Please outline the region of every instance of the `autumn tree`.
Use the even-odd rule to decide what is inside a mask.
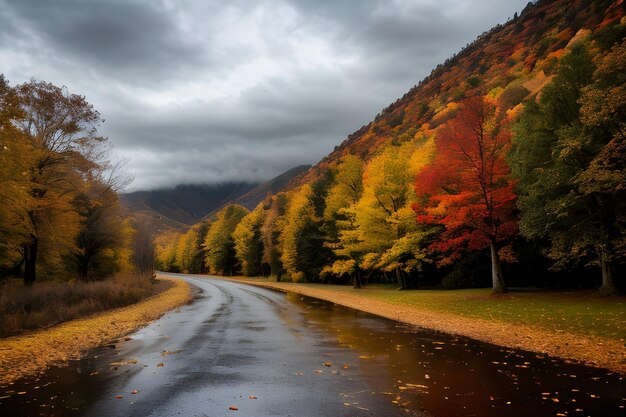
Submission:
[[[85,190],[77,195],[74,201],[74,205],[81,219],[80,226],[76,239],[76,243],[72,250],[72,254],[77,266],[79,279],[85,280],[96,277],[103,277],[116,271],[115,260],[117,251],[125,246],[122,216],[117,193],[106,184],[99,181],[92,181]]]
[[[281,261],[287,273],[294,282],[317,280],[328,256],[328,251],[323,245],[323,235],[320,228],[321,220],[317,213],[315,201],[316,195],[314,188],[308,185],[304,185],[292,193],[285,216],[285,222],[280,237],[282,250]]]
[[[444,230],[437,241],[430,246],[443,254],[442,265],[458,259],[464,251],[490,248],[491,254],[493,291],[497,293],[507,292],[502,270],[499,251],[516,233],[515,203],[514,182],[510,179],[505,157],[510,138],[503,121],[496,113],[496,107],[483,97],[474,97],[464,101],[458,114],[439,131],[436,142],[437,152],[432,164],[415,177],[415,189],[418,200],[414,207],[417,213],[417,222],[444,226]]]
[[[135,232],[132,239],[132,262],[136,273],[141,276],[147,276],[152,277],[154,271],[156,252],[153,229],[151,223],[145,220],[141,221],[136,221],[134,227]]]
[[[24,282],[31,285],[36,279],[37,260],[42,256],[49,261],[48,268],[59,264],[63,251],[71,250],[75,244],[75,238],[79,230],[80,218],[73,205],[74,198],[84,185],[85,177],[97,166],[96,155],[100,156],[96,150],[106,139],[97,136],[97,127],[101,120],[99,113],[81,96],[69,93],[66,88],[60,88],[48,83],[33,80],[15,87],[23,116],[15,120],[15,124],[28,139],[32,152],[32,157],[26,174],[30,183],[28,205],[23,207],[24,216],[26,220],[23,224],[25,239],[21,242],[24,264]]]
[[[24,226],[27,221],[27,217],[24,208],[31,205],[31,197],[28,191],[31,187],[30,179],[27,174],[31,163],[32,150],[27,138],[15,125],[15,121],[23,118],[24,114],[19,104],[19,100],[15,90],[11,87],[2,74],[0,74],[0,199],[1,203],[0,208],[0,268],[8,270],[17,270],[23,262],[22,249],[22,243],[28,239],[28,232]]]
[[[340,234],[341,243],[336,252],[340,261],[345,260],[350,263],[337,263],[335,267],[345,268],[350,266],[372,271],[381,270],[395,273],[400,287],[404,289],[409,286],[407,275],[419,267],[423,247],[417,235],[410,235],[417,232],[415,219],[405,215],[413,200],[414,196],[411,185],[415,169],[421,169],[418,163],[421,157],[426,162],[429,157],[429,141],[419,143],[409,141],[397,146],[391,145],[384,148],[382,152],[369,161],[363,175],[363,192],[356,204],[347,210],[354,217],[354,226],[343,229]],[[408,245],[404,245],[408,241],[412,242]]]
[[[192,227],[185,233],[181,235],[178,239],[176,246],[175,262],[180,272],[187,273],[191,273],[194,255],[196,249],[195,245],[197,240],[197,228]]]
[[[324,218],[325,245],[332,250],[337,258],[330,265],[326,265],[322,271],[322,275],[351,276],[354,288],[361,288],[360,272],[356,261],[348,249],[352,242],[348,242],[348,235],[356,229],[356,223],[354,207],[361,197],[363,190],[363,174],[364,168],[361,159],[353,155],[345,155],[337,166],[333,184],[328,193],[325,204]]]
[[[217,214],[216,219],[211,225],[208,231],[204,244],[206,251],[205,262],[211,274],[232,275],[238,272],[240,268],[235,255],[235,246],[232,234],[238,224],[249,212],[247,209],[240,205],[232,204],[225,207]]]
[[[530,239],[546,239],[549,243],[545,253],[556,261],[555,268],[560,269],[581,262],[599,265],[602,277],[602,294],[616,293],[614,266],[626,253],[624,245],[625,215],[624,208],[626,181],[624,169],[625,150],[624,137],[626,130],[624,122],[626,96],[624,87],[625,47],[623,41],[597,62],[597,70],[584,44],[578,44],[561,60],[555,77],[544,89],[538,104],[530,102],[526,104],[515,129],[514,144],[510,159],[515,174],[519,179],[520,188],[521,232]]]
[[[261,259],[263,275],[274,275],[279,283],[284,272],[284,268],[281,260],[282,254],[282,243],[280,238],[281,232],[284,227],[286,221],[285,216],[287,208],[288,199],[285,193],[279,193],[272,196],[268,196],[263,203],[263,208],[265,211],[264,220],[260,229],[260,237],[262,245],[262,255]]]
[[[261,228],[263,224],[265,216],[265,211],[261,202],[256,208],[242,219],[235,229],[232,235],[234,241],[236,258],[238,259],[243,275],[248,276],[253,276],[261,274],[261,263],[263,251],[263,245],[261,239]]]
[[[180,272],[176,258],[178,244],[180,239],[181,233],[176,231],[171,230],[163,232],[155,236],[151,236],[152,230],[151,224],[147,221],[143,220],[138,222],[137,231],[138,229],[138,235],[141,239],[137,242],[140,248],[149,249],[145,244],[149,235],[150,240],[154,242],[154,259],[156,268],[163,271],[172,272]],[[148,252],[142,250],[138,253],[143,254]],[[143,230],[147,233],[142,233]]]

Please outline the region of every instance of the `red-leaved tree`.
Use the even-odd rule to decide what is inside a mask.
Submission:
[[[436,140],[437,152],[432,164],[417,175],[415,185],[418,201],[414,206],[418,222],[444,226],[440,240],[432,244],[430,248],[443,254],[441,264],[448,264],[459,258],[464,251],[479,250],[489,247],[491,251],[493,291],[497,293],[507,292],[502,272],[499,251],[517,232],[517,220],[515,216],[515,200],[514,183],[505,159],[506,150],[510,142],[510,134],[504,127],[504,121],[496,116],[496,106],[483,97],[473,97],[464,101],[455,117],[439,130]]]

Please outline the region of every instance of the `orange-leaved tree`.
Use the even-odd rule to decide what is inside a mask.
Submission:
[[[418,222],[443,225],[443,231],[439,239],[430,248],[443,254],[440,263],[445,264],[458,259],[464,251],[479,250],[489,247],[491,251],[493,292],[498,293],[507,292],[502,272],[499,251],[517,232],[517,220],[515,216],[515,200],[514,183],[510,177],[510,171],[505,160],[506,151],[510,141],[510,133],[505,129],[503,120],[497,116],[495,105],[483,97],[473,97],[465,100],[456,116],[439,130],[436,142],[437,152],[432,164],[419,173],[414,181],[418,201],[414,206]]]

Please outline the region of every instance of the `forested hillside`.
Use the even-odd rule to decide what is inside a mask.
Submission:
[[[397,282],[403,289],[426,284],[450,288],[491,285],[496,293],[506,292],[509,286],[600,287],[603,294],[611,294],[624,285],[626,198],[626,86],[626,21],[623,1],[579,0],[532,2],[508,23],[494,27],[437,68],[403,97],[383,110],[371,123],[358,130],[293,185],[294,189],[269,197],[250,212],[242,206],[226,206],[214,221],[197,224],[186,234],[161,236],[157,244],[157,261],[160,269],[223,274],[270,275],[295,281],[353,282],[356,288],[364,281]]]

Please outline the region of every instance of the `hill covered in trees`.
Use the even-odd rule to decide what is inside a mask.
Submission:
[[[495,292],[505,292],[508,286],[600,287],[608,295],[624,284],[626,201],[626,86],[626,24],[623,1],[577,0],[532,2],[518,15],[485,33],[437,68],[404,96],[383,110],[372,122],[351,135],[328,156],[295,181],[292,189],[268,197],[252,211],[237,205],[226,206],[213,221],[202,222],[183,235],[162,235],[157,242],[157,263],[161,269],[222,274],[270,275],[295,281],[351,282],[358,288],[362,281],[396,281],[403,289],[425,284],[451,288],[491,285]]]

